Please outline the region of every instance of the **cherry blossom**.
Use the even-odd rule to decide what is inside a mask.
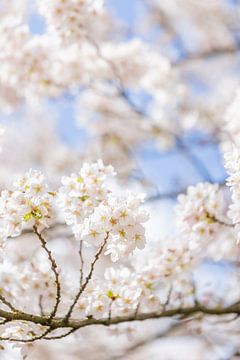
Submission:
[[[157,343],[174,333],[175,341],[190,338],[188,349],[195,340],[200,342],[196,358],[217,359],[222,349],[221,358],[230,358],[239,353],[239,269],[240,213],[239,84],[236,76],[239,28],[237,20],[239,5],[221,1],[212,1],[206,6],[200,2],[146,0],[140,4],[142,11],[135,18],[134,25],[122,22],[111,10],[109,3],[102,0],[41,0],[35,1],[12,0],[0,3],[0,106],[1,110],[0,141],[0,347],[4,358],[55,358],[61,356],[71,359],[79,354],[85,359],[106,358],[135,358],[159,358],[159,353],[144,354],[146,343]],[[217,171],[207,156],[219,149],[224,157],[228,179],[215,177]],[[176,205],[175,215],[161,212],[162,199]],[[179,359],[179,353],[174,344],[171,348],[176,353],[166,355],[161,345],[161,357]],[[177,176],[179,167],[187,180]],[[165,181],[168,172],[177,177]],[[184,358],[195,358],[190,350]],[[194,167],[195,179],[187,165]],[[164,182],[170,190],[164,193]]]

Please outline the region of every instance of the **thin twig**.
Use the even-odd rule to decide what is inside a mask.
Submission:
[[[163,305],[163,308],[165,311],[170,302],[173,289],[173,286],[171,285],[167,295],[166,300]]]
[[[68,336],[78,330],[76,329],[70,329],[69,331],[63,334],[54,336],[44,337],[44,340],[54,340],[61,339]]]
[[[109,306],[108,318],[109,322],[111,321],[112,313],[112,307],[114,300],[115,299],[111,299]]]
[[[107,234],[102,244],[99,248],[95,255],[93,262],[91,264],[90,270],[88,275],[86,277],[84,282],[80,288],[74,300],[67,313],[65,318],[67,323],[69,319],[75,306],[81,295],[84,291],[85,289],[92,277],[96,262],[97,262],[105,246],[109,236],[109,235],[108,231]]]
[[[178,67],[178,68],[183,67],[194,62],[201,61],[208,61],[206,60],[222,57],[224,56],[239,55],[239,51],[240,51],[239,47],[235,46],[224,46],[217,48],[217,47],[207,50],[200,51],[195,53],[189,53],[184,57],[172,63],[173,66]]]
[[[139,301],[136,307],[135,312],[135,318],[137,318],[137,317],[141,303],[140,301]]]
[[[43,297],[41,294],[39,297],[39,306],[41,315],[43,316],[44,314],[42,303]]]
[[[80,240],[79,250],[80,264],[80,284],[82,287],[83,281],[83,276],[84,274],[83,269],[84,265],[83,254],[82,250],[83,252],[83,242],[84,241]]]
[[[48,329],[44,331],[41,335],[36,336],[29,339],[25,339],[11,338],[12,337],[6,338],[2,338],[2,340],[13,342],[27,343],[31,343],[36,341],[39,340],[43,339],[46,335],[52,331],[53,330],[49,327]]]
[[[59,304],[60,304],[61,296],[61,287],[59,278],[59,274],[57,269],[57,265],[55,260],[52,255],[51,251],[48,249],[46,241],[38,230],[36,226],[33,226],[34,233],[36,234],[39,239],[41,243],[42,248],[44,249],[48,256],[49,261],[51,264],[51,268],[53,272],[55,277],[56,291],[56,299],[54,307],[50,315],[49,319],[50,323],[51,321],[55,316],[57,312]]]
[[[14,312],[17,312],[18,310],[4,297],[1,293],[0,296],[0,301],[8,307],[10,307],[8,308]]]

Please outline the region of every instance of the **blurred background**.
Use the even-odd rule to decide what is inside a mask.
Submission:
[[[200,2],[192,0],[183,1],[177,0],[164,1],[148,0],[144,1],[133,0],[129,2],[110,0],[105,3],[115,20],[110,38],[129,43],[139,39],[169,60],[174,74],[177,78],[174,89],[177,93],[173,94],[175,104],[170,104],[174,109],[168,108],[169,112],[174,110],[175,114],[164,114],[165,118],[160,120],[169,128],[177,129],[185,148],[177,142],[173,144],[162,144],[156,133],[159,144],[155,141],[155,134],[142,139],[129,151],[134,158],[134,164],[130,172],[126,169],[119,169],[131,178],[148,183],[150,195],[156,195],[156,191],[164,196],[185,189],[187,185],[200,181],[221,182],[225,179],[225,172],[222,165],[222,158],[219,146],[226,108],[233,100],[238,85],[239,69],[239,2],[214,0]],[[86,144],[92,135],[82,122],[83,115],[78,108],[83,106],[78,98],[81,91],[76,92],[66,92],[56,99],[44,100],[44,110],[42,104],[38,108],[35,103],[31,108],[19,107],[9,114],[1,114],[2,122],[13,127],[16,120],[22,120],[21,135],[28,131],[37,132],[39,137],[41,132],[45,132],[45,127],[49,126],[48,133],[58,131],[54,136],[65,145],[79,153],[84,153]],[[150,95],[144,90],[126,89],[126,94],[136,111],[142,112],[143,117],[160,117],[162,109],[151,102]],[[12,139],[15,145],[5,144],[3,151],[11,148],[11,160],[7,158],[8,166],[19,166],[23,168],[28,153],[29,161],[25,168],[32,164],[41,167],[41,162],[44,155],[38,156],[37,151],[44,152],[42,147],[33,151],[26,151],[21,143],[21,155],[16,141]],[[36,35],[43,34],[46,30],[45,20],[35,11],[34,2],[28,4],[28,21],[31,32]],[[23,120],[27,117],[37,117],[36,110],[45,111],[43,116],[39,113],[34,125],[25,124]],[[21,165],[17,159],[22,156]],[[31,138],[30,143],[24,145],[31,147]],[[40,129],[33,128],[39,125]]]

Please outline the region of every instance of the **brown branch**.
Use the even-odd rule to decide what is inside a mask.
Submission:
[[[54,340],[61,339],[68,336],[78,330],[79,329],[70,329],[69,331],[65,333],[60,335],[52,336],[44,337],[44,340]]]
[[[54,318],[57,312],[58,307],[60,303],[61,297],[61,287],[59,278],[59,274],[57,269],[57,265],[55,260],[52,255],[51,251],[47,248],[47,244],[46,241],[38,230],[35,224],[33,227],[34,234],[35,233],[39,239],[41,243],[41,245],[45,252],[47,253],[49,261],[51,264],[51,268],[53,272],[55,278],[56,290],[56,299],[54,307],[51,313],[49,319],[49,323]]]
[[[190,53],[186,55],[187,56],[179,60],[174,63],[171,64],[174,66],[179,67],[186,66],[194,62],[200,61],[204,61],[222,56],[228,56],[235,55],[239,54],[240,49],[236,46],[222,46],[224,47],[219,47],[208,49],[210,50],[205,50],[193,53]]]
[[[67,323],[71,315],[73,310],[82,293],[83,293],[85,289],[92,277],[96,262],[97,262],[105,246],[109,236],[109,235],[108,231],[107,234],[102,244],[99,248],[95,255],[93,262],[91,264],[90,270],[84,282],[80,288],[74,300],[67,313],[65,318]]]
[[[163,308],[165,311],[170,302],[172,294],[173,288],[172,283],[171,285],[168,292],[166,299],[166,300],[163,305]]]
[[[138,315],[141,304],[140,300],[137,304],[135,311],[135,318],[137,318],[137,314]]]
[[[39,298],[39,307],[41,315],[44,315],[44,312],[42,304],[43,296],[44,295],[40,295]]]
[[[112,307],[114,300],[113,298],[112,298],[109,304],[109,308],[108,317],[109,323],[111,321],[112,313]]]
[[[35,336],[31,338],[27,339],[22,339],[7,337],[9,338],[1,338],[0,336],[0,339],[7,341],[13,342],[30,343],[34,342],[38,340],[40,340],[44,338],[46,338],[44,337],[52,331],[52,330],[49,326],[41,335]]]
[[[17,312],[18,310],[4,297],[1,293],[0,296],[0,301],[4,304],[11,310],[14,312]]]
[[[149,319],[154,319],[170,317],[174,317],[184,315],[185,317],[192,316],[198,313],[209,315],[218,315],[218,316],[230,314],[240,314],[240,305],[236,305],[225,307],[208,308],[199,304],[191,307],[183,307],[175,309],[171,309],[160,311],[145,313],[140,313],[136,315],[134,311],[132,315],[126,316],[120,316],[112,317],[110,321],[109,321],[108,317],[103,319],[98,319],[90,318],[83,320],[76,320],[72,319],[67,322],[63,319],[56,320],[53,324],[56,328],[61,327],[68,327],[78,329],[86,326],[95,325],[106,325],[104,326],[114,325],[126,322],[139,321],[143,321]]]
[[[83,254],[83,242],[84,241],[80,240],[79,250],[80,264],[80,284],[82,287],[83,283],[83,276],[84,274],[83,269],[84,265]]]
[[[70,319],[66,322],[66,317],[60,318],[53,318],[50,325],[49,322],[49,317],[30,314],[20,311],[16,313],[14,312],[8,312],[0,309],[0,317],[8,321],[14,321],[16,320],[25,321],[48,327],[47,332],[62,328],[79,329],[87,326],[98,325],[102,325],[106,326],[115,325],[122,323],[136,321],[143,321],[148,319],[171,318],[180,317],[184,316],[186,319],[198,314],[218,316],[222,316],[232,314],[240,315],[240,305],[236,304],[226,307],[215,307],[209,308],[199,304],[189,307],[183,307],[146,313],[140,313],[136,315],[134,311],[131,315],[123,316],[119,316],[111,317],[110,321],[108,317],[100,319],[89,318],[81,320],[75,319]],[[2,338],[2,340],[9,340],[9,338]],[[42,338],[41,334],[38,338]]]

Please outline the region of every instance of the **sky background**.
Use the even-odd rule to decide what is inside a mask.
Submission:
[[[137,149],[137,154],[143,175],[152,180],[156,186],[152,189],[153,193],[157,190],[167,192],[177,189],[175,187],[184,188],[189,184],[195,183],[204,180],[188,160],[175,149],[168,152],[161,153],[151,142]],[[52,102],[50,106],[57,107],[60,118],[60,124],[59,129],[62,139],[73,146],[78,148],[84,147],[86,137],[83,129],[79,129],[75,123],[74,118],[75,114],[73,104],[73,99],[68,96]],[[224,179],[226,175],[222,163],[221,155],[217,147],[211,144],[203,147],[199,146],[191,146],[193,138],[206,140],[207,136],[202,133],[195,133],[185,137],[185,144],[190,148],[193,153],[203,161],[211,175],[212,180],[220,182]],[[129,1],[123,0],[108,0],[107,4],[115,15],[130,28],[128,37],[140,36],[133,31],[135,22],[144,14],[145,8],[142,1],[134,0]],[[200,94],[209,91],[201,82],[199,78],[193,77],[190,81],[195,91]],[[33,26],[35,32],[44,26],[41,22],[38,26],[35,18]],[[176,49],[181,50],[177,44]]]
[[[135,151],[141,168],[141,174],[136,174],[133,176],[150,178],[155,185],[151,191],[169,192],[177,188],[184,189],[187,185],[204,180],[201,175],[186,157],[181,154],[177,149],[162,153],[155,147],[153,143],[147,143]],[[56,115],[59,119],[59,132],[63,141],[79,149],[84,148],[86,141],[86,133],[76,125],[75,120],[74,98],[68,95],[56,100],[49,101],[49,105],[51,109],[56,111]],[[184,138],[185,144],[197,158],[203,161],[211,176],[211,180],[218,182],[222,182],[226,175],[222,162],[222,157],[217,147],[213,144],[206,146],[192,146],[192,139],[197,138],[203,141],[207,139],[207,135],[194,132]],[[135,24],[145,15],[146,9],[143,1],[137,0],[107,0],[106,3],[111,10],[125,25],[128,29],[127,38],[141,35],[136,29]],[[204,96],[213,89],[208,89],[200,77],[190,75],[188,81],[198,96]],[[29,24],[32,32],[36,34],[44,32],[45,26],[43,19],[34,13]],[[180,58],[185,55],[180,43],[176,41],[173,45]],[[140,106],[144,109],[144,100]],[[234,7],[235,1],[231,0]]]

